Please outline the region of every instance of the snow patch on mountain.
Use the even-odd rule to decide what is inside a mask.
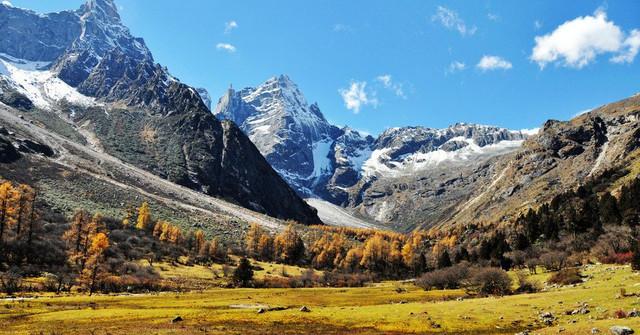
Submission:
[[[314,170],[310,177],[311,178],[316,178],[325,174],[329,173],[331,168],[331,161],[329,157],[330,150],[334,140],[326,139],[315,143],[314,142],[312,151],[313,155]]]
[[[75,89],[56,77],[54,73],[48,70],[39,70],[47,67],[51,63],[45,62],[38,62],[16,59],[4,54],[0,54],[0,74],[7,78],[17,91],[23,94],[32,101],[36,107],[49,110],[58,102],[63,101],[73,104],[86,107],[98,105],[94,99],[83,95]]]
[[[405,154],[394,159],[388,154],[399,148],[395,147],[389,148],[377,149],[373,151],[370,158],[365,161],[362,167],[362,174],[366,177],[370,177],[376,175],[381,175],[387,177],[395,177],[411,175],[419,171],[425,170],[443,164],[458,164],[467,161],[480,158],[484,156],[494,156],[507,153],[515,150],[521,146],[524,140],[503,140],[493,144],[486,145],[481,147],[472,139],[461,136],[457,136],[450,139],[437,149],[432,151],[424,152],[418,151]],[[467,144],[463,147],[456,150],[444,150],[443,147],[448,143],[453,143],[456,142],[462,142]]]

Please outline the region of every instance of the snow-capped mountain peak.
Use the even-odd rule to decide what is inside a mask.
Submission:
[[[230,88],[220,100],[213,113],[219,118],[232,120],[238,124],[277,171],[303,196],[318,196],[335,203],[344,203],[347,189],[372,178],[391,178],[408,175],[438,165],[463,163],[475,159],[479,160],[509,152],[520,146],[527,134],[498,127],[463,123],[458,123],[443,129],[420,127],[400,127],[387,129],[376,139],[348,127],[338,128],[327,121],[317,104],[309,104],[298,86],[286,74],[270,78],[257,87],[251,87],[236,91]]]
[[[120,18],[117,7],[113,0],[89,0],[81,7],[80,11],[83,15],[93,15],[104,21],[110,21],[116,23],[120,23]]]

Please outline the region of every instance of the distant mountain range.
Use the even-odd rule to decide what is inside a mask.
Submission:
[[[143,39],[133,37],[121,21],[113,0],[89,0],[78,10],[44,14],[13,7],[5,2],[0,7],[0,101],[12,107],[36,114],[40,111],[54,112],[60,117],[47,125],[53,129],[63,121],[83,131],[78,141],[87,142],[96,150],[102,151],[181,185],[230,200],[248,208],[280,218],[296,220],[303,223],[321,223],[315,211],[296,195],[270,166],[251,142],[232,122],[220,122],[210,113],[204,93],[182,83],[154,60]]]
[[[404,206],[415,205],[415,197],[397,198],[392,196],[394,189],[423,188],[410,183],[413,178],[417,180],[431,175],[437,182],[445,175],[451,178],[463,175],[470,169],[492,158],[518,150],[530,133],[489,126],[470,124],[457,124],[445,129],[434,129],[422,127],[409,127],[389,129],[376,138],[361,133],[348,127],[338,127],[329,123],[321,112],[317,103],[309,104],[296,84],[286,75],[271,78],[255,88],[245,88],[238,91],[230,89],[220,99],[213,112],[220,120],[232,120],[245,132],[275,169],[301,196],[319,198],[340,206],[352,209],[353,214],[379,223],[396,224],[402,223],[408,227],[415,226],[407,221],[424,220],[426,215],[412,217],[417,208],[407,212]],[[442,192],[434,189],[433,209],[437,211],[435,202],[440,201]],[[447,207],[448,203],[444,202],[438,206]]]
[[[555,196],[595,178],[606,178],[612,193],[640,173],[640,95],[604,106],[566,122],[550,120],[537,131],[510,130],[499,127],[460,123],[441,130],[423,127],[392,128],[375,137],[328,122],[317,103],[310,104],[295,83],[285,75],[271,78],[259,86],[237,90],[229,89],[213,107],[207,90],[190,87],[171,75],[167,68],[157,64],[142,39],[134,37],[122,23],[113,0],[90,0],[78,10],[41,14],[0,3],[0,122],[8,128],[0,131],[0,160],[15,160],[13,147],[34,155],[33,164],[42,153],[48,160],[42,175],[52,176],[48,163],[69,170],[53,174],[57,179],[75,168],[67,163],[70,156],[82,160],[82,168],[95,178],[123,179],[145,190],[151,185],[138,177],[151,172],[155,191],[168,181],[276,218],[311,224],[321,222],[371,228],[389,228],[401,231],[477,223],[513,222],[516,215],[549,201]],[[166,188],[163,197],[190,198],[189,209],[198,199],[181,189]],[[33,124],[46,129],[46,136],[27,137],[40,131],[24,131]],[[46,140],[55,138],[54,153],[46,149]],[[11,128],[20,114],[21,131]],[[68,140],[81,146],[82,150],[64,143]],[[12,175],[27,173],[10,170]]]

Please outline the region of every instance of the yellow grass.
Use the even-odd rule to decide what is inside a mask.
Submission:
[[[512,334],[528,328],[535,334],[557,334],[560,328],[564,329],[562,334],[588,334],[596,326],[605,335],[611,325],[625,325],[640,330],[640,318],[613,319],[614,312],[619,309],[627,311],[640,306],[640,299],[633,294],[640,294],[640,276],[631,272],[630,268],[598,265],[583,270],[591,278],[586,283],[573,287],[551,288],[538,294],[518,295],[499,298],[455,299],[465,293],[461,291],[424,291],[408,283],[388,282],[364,288],[264,289],[229,289],[213,288],[205,291],[179,294],[165,293],[154,295],[41,297],[33,300],[0,302],[0,334],[251,334],[401,334],[443,333],[458,334]],[[197,277],[205,274],[209,269],[194,267],[190,269],[170,268],[163,276],[190,274]],[[543,311],[550,311],[559,319],[553,327],[545,328],[537,316]],[[589,304],[590,314],[571,316],[564,313],[583,303]],[[177,314],[184,318],[183,322],[173,324],[169,321]],[[298,310],[302,305],[310,307],[311,312],[305,313]],[[616,298],[622,287],[628,296]],[[265,308],[268,312],[256,314],[257,308]],[[548,274],[535,276],[544,281]],[[284,310],[268,310],[277,307]]]

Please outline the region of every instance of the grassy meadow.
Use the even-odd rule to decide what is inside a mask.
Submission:
[[[441,290],[425,291],[407,282],[385,282],[361,288],[249,289],[233,289],[215,288],[184,293],[164,293],[144,295],[99,295],[90,297],[85,295],[59,296],[49,295],[0,300],[0,334],[293,334],[307,333],[318,334],[512,334],[528,329],[534,334],[590,334],[594,327],[606,335],[612,325],[623,325],[640,330],[640,317],[616,319],[616,310],[630,311],[640,307],[640,275],[631,272],[628,266],[593,265],[582,269],[588,279],[583,284],[562,287],[546,286],[543,292],[502,297],[476,298],[466,297],[462,290]],[[185,275],[197,282],[211,281],[210,287],[216,284],[211,269],[198,266],[191,267],[155,264],[162,276],[169,281]],[[538,315],[543,312],[551,312],[557,319],[551,327],[545,326]],[[258,271],[257,276],[282,272],[281,265]],[[585,304],[589,310],[588,314],[567,315],[567,311],[573,310]],[[543,282],[549,274],[536,274],[532,278]],[[290,267],[284,271],[293,274],[301,270]],[[184,321],[171,323],[176,316],[180,316]],[[302,306],[308,307],[309,312],[299,311]]]

